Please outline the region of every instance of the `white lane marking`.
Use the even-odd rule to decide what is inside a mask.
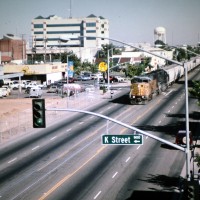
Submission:
[[[127,162],[131,159],[130,158],[129,156],[125,162]]]
[[[67,132],[71,131],[71,128],[67,130]]]
[[[13,159],[7,162],[9,163],[9,164],[15,161],[16,160],[18,159],[16,158]]]
[[[148,139],[148,136],[146,136],[146,139]]]
[[[163,121],[159,121],[159,125],[161,122]]]
[[[85,122],[79,122],[80,125],[84,123]]]
[[[54,140],[57,136],[55,136],[50,139],[50,140]]]
[[[167,93],[165,93],[165,96],[167,96],[172,92],[174,91],[172,90]]]
[[[91,119],[95,116],[90,116],[90,120]]]
[[[115,177],[118,173],[119,172],[115,172],[115,174],[111,177],[114,178],[115,178]]]
[[[101,192],[100,190],[94,198],[95,200],[101,193]]]
[[[168,110],[168,114],[170,111],[171,110]]]
[[[109,107],[106,109],[111,109],[111,107]]]
[[[141,147],[139,146],[136,148],[139,149]]]
[[[174,108],[174,106],[171,107]]]
[[[39,148],[39,146],[37,146],[32,149],[33,150],[35,150]]]

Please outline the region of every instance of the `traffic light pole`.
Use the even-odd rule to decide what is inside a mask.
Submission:
[[[120,125],[129,129],[133,130],[135,132],[140,133],[156,140],[168,145],[185,152],[185,148],[182,147],[178,145],[163,139],[154,135],[144,131],[135,127],[122,122],[117,120],[101,114],[88,111],[76,109],[66,109],[50,108],[46,108],[46,111],[63,111],[76,112],[88,114],[93,115],[98,117],[103,118],[107,120],[111,121]]]
[[[186,177],[189,182],[191,180],[190,167],[190,144],[189,139],[190,141],[189,130],[189,113],[188,96],[188,71],[187,64],[184,63],[185,77],[185,111],[186,127]]]

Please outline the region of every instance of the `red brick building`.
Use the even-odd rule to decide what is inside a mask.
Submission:
[[[0,39],[0,43],[1,61],[3,63],[8,63],[12,62],[13,63],[17,63],[21,64],[26,58],[26,41],[21,38],[15,36],[10,34],[8,34],[4,36],[2,37],[4,38]]]

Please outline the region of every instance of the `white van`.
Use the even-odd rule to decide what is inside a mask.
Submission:
[[[32,97],[38,98],[42,96],[42,92],[41,88],[37,87],[33,87],[31,88],[30,89],[29,97],[31,98]]]

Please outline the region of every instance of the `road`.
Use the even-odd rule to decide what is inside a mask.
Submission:
[[[77,113],[77,114],[45,129],[36,134],[31,136],[0,151],[0,193],[1,199],[68,199],[72,200],[79,199],[87,200],[89,199],[114,200],[143,199],[144,195],[148,195],[149,198],[160,199],[160,193],[162,190],[162,199],[177,199],[177,192],[180,173],[184,164],[185,156],[183,152],[179,151],[145,136],[143,145],[128,146],[120,145],[101,145],[101,134],[133,134],[133,132],[111,122],[109,122],[94,116],[87,116]],[[175,117],[185,113],[184,102],[184,86],[181,82],[170,87],[168,91],[156,97],[146,105],[129,105],[127,96],[128,88],[124,90],[113,99],[108,100],[98,104],[91,111],[111,117],[140,128],[174,143],[176,131],[184,124],[178,124],[179,118]],[[199,77],[197,70],[188,76],[194,79]],[[193,105],[192,110],[196,109],[194,99],[190,98],[190,105]]]

